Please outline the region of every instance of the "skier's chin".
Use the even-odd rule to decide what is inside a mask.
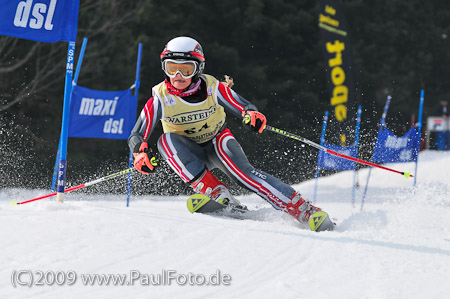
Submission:
[[[175,80],[173,86],[178,89],[181,90],[186,88],[187,86],[188,85],[186,80]]]

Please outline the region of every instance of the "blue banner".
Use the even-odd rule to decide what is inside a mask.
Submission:
[[[319,169],[340,170],[354,170],[356,166],[356,162],[355,162],[342,158],[332,155],[323,151],[319,151],[318,164]],[[323,146],[329,149],[348,156],[356,157],[356,150],[354,146],[341,147],[341,146],[336,145],[323,142]]]
[[[0,35],[4,35],[43,42],[72,41],[76,41],[79,5],[79,0],[25,0],[21,1],[15,0],[0,0]]]
[[[417,131],[416,127],[412,127],[403,137],[398,137],[396,136],[386,128],[381,130],[378,135],[377,140],[373,154],[372,161],[380,163],[388,163],[407,162],[411,162],[416,161],[418,155],[418,151],[420,142],[420,136]]]
[[[116,139],[128,139],[136,120],[137,97],[132,95],[130,89],[122,91],[99,91],[77,86],[73,91],[70,108],[69,133],[69,137],[95,138]]]

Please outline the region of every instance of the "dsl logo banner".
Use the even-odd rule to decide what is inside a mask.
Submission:
[[[70,107],[69,133],[69,137],[97,138],[114,139],[128,139],[136,120],[137,97],[132,95],[130,89],[122,91],[99,91],[77,86],[73,92]]]
[[[0,0],[0,35],[4,35],[43,42],[72,41],[76,41],[79,5],[79,0],[24,0],[20,1],[16,0]]]

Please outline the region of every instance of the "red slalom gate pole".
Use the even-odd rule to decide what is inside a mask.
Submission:
[[[405,178],[414,177],[408,172],[403,172],[399,171],[386,167],[370,162],[356,158],[336,152],[309,140],[305,138],[288,132],[283,130],[279,129],[266,125],[264,128],[270,131],[290,138],[297,140],[333,155],[346,159],[359,163],[382,169],[403,175]]]
[[[134,167],[132,167],[125,170],[115,173],[109,175],[92,181],[90,182],[84,183],[80,185],[69,188],[64,190],[64,194],[65,193],[79,189],[86,187],[105,181],[115,178],[133,171]],[[42,199],[50,197],[55,196],[57,195],[57,191],[53,193],[49,194],[28,200],[20,202],[12,202],[11,204],[15,205],[19,205],[24,204]]]

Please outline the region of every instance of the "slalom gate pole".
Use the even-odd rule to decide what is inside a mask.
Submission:
[[[65,84],[64,95],[63,108],[61,129],[60,138],[60,148],[57,177],[57,185],[56,189],[57,193],[56,201],[61,203],[64,202],[64,197],[67,168],[67,162],[66,164],[67,156],[68,130],[70,113],[70,104],[72,93],[71,91],[72,87],[73,69],[75,50],[75,41],[70,41],[68,46],[67,59],[66,69]]]
[[[424,99],[424,90],[422,89],[420,94],[420,98],[419,113],[417,127],[417,132],[419,136],[419,141],[416,149],[417,151],[417,155],[415,163],[415,172],[417,175],[418,163],[420,148],[421,140],[422,120],[423,109]],[[417,177],[414,177],[414,186],[416,186]]]
[[[79,55],[74,77],[72,81],[72,86],[71,93],[73,93],[74,89],[77,84],[78,79],[85,51],[87,44],[88,39],[84,38],[80,54]],[[56,183],[58,172],[58,168],[59,164],[58,163],[60,158],[62,142],[61,135],[59,143],[56,157],[54,166],[54,170],[52,180],[51,191],[55,191],[56,189]]]
[[[118,177],[128,173],[132,172],[134,168],[130,166],[130,168],[106,176],[80,185],[65,189],[64,192],[65,193],[86,187]],[[20,202],[12,202],[11,204],[15,205],[19,205],[31,202],[50,197],[57,195],[57,191],[49,194],[45,195],[32,199]]]
[[[387,98],[383,111],[379,126],[379,129],[375,146],[378,142],[378,136],[382,130],[386,128],[386,118],[392,96],[388,94]],[[372,168],[370,168],[368,174],[364,191],[361,200],[361,210],[362,210],[364,205],[366,194],[367,194],[368,186],[371,175]],[[373,156],[373,152],[372,155],[371,160],[372,162]]]
[[[361,119],[362,109],[361,105],[359,105],[357,111],[357,120],[356,124],[355,141],[354,145],[355,151],[355,155],[357,158],[358,154],[359,140]],[[352,205],[355,206],[355,198],[357,179],[357,164],[355,164],[353,179],[352,194]]]
[[[265,129],[270,131],[302,142],[330,154],[346,159],[362,164],[368,165],[403,175],[405,178],[414,177],[410,172],[402,172],[373,163],[356,158],[342,154],[327,148],[309,140],[305,138],[288,132],[283,130],[272,127],[266,124]]]
[[[325,141],[326,127],[327,127],[328,117],[329,112],[330,111],[326,110],[323,118],[322,133],[321,131],[320,145],[324,146],[323,145]],[[316,202],[317,192],[318,183],[318,179],[320,175],[319,160],[319,156],[318,156],[316,168],[315,181],[314,191],[313,196],[313,200],[314,204]]]
[[[138,49],[138,53],[136,71],[136,77],[134,85],[135,89],[135,95],[137,99],[138,97],[140,83],[139,79],[140,75],[141,60],[142,54],[142,43],[139,43]],[[128,173],[127,185],[127,189],[126,206],[129,207],[131,190],[131,184],[132,178],[131,173],[132,172]],[[129,168],[133,167],[133,154],[131,150],[129,152]]]

